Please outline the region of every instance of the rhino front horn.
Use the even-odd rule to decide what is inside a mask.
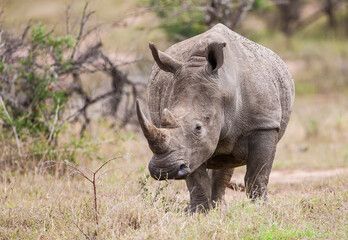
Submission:
[[[156,127],[151,123],[149,121],[145,116],[140,107],[138,99],[136,101],[136,107],[138,120],[142,129],[143,133],[147,140],[150,148],[153,152],[153,153],[157,153],[159,154],[164,152],[167,148],[167,144],[168,137],[165,131]]]

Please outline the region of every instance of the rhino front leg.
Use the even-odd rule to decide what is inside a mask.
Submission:
[[[224,200],[225,191],[228,184],[232,176],[234,170],[233,168],[229,168],[229,169],[210,170],[211,181],[212,191],[212,203],[213,207],[217,207],[215,206],[220,202]]]
[[[260,130],[253,133],[249,138],[248,150],[247,165],[247,169],[246,174],[244,179],[245,183],[247,196],[253,200],[260,198],[267,201],[267,187],[276,149],[276,146],[278,138],[278,132],[275,130]]]
[[[211,207],[211,187],[210,178],[207,172],[206,168],[207,167],[203,164],[186,178],[186,182],[188,189],[190,193],[190,204],[189,208],[192,213],[195,212],[204,212],[208,211]]]

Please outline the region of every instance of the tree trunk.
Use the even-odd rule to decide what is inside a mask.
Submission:
[[[235,2],[223,0],[211,0],[207,5],[206,9],[205,24],[206,26],[211,27],[218,23],[221,23],[225,25],[229,28],[233,30],[237,28],[240,24],[245,16],[248,10],[253,6],[254,0],[240,0]]]
[[[289,37],[293,34],[296,23],[299,21],[300,17],[300,10],[303,4],[303,0],[292,0],[290,1],[282,4],[278,4],[277,7],[279,12],[280,28],[283,33]]]
[[[328,17],[329,21],[329,27],[335,29],[337,25],[337,24],[335,16],[335,10],[337,3],[337,1],[333,0],[326,0],[326,5],[324,9],[324,10]]]

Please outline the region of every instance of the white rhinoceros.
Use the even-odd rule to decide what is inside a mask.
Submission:
[[[185,179],[190,193],[190,211],[204,210],[208,210],[224,197],[226,186],[230,180],[235,167],[246,165],[245,183],[247,196],[252,199],[261,198],[265,199],[267,194],[267,186],[278,141],[281,139],[288,123],[294,100],[294,82],[285,64],[274,52],[243,37],[221,24],[218,24],[211,29],[199,35],[175,44],[164,52],[158,51],[154,45],[149,44],[155,61],[148,84],[148,99],[152,123],[146,119],[137,102],[137,112],[139,121],[150,148],[154,154],[148,166],[152,177],[159,180],[168,179]]]

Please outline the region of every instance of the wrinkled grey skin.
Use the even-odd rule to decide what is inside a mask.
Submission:
[[[138,120],[154,154],[148,166],[152,177],[159,180],[168,179],[184,179],[190,192],[190,208],[191,212],[208,210],[224,197],[226,186],[230,180],[235,167],[246,165],[245,185],[247,190],[247,196],[252,199],[267,199],[267,186],[277,144],[283,135],[289,119],[294,100],[294,82],[283,61],[273,52],[237,34],[220,23],[207,32],[173,45],[163,53],[157,50],[154,44],[149,45],[156,63],[152,70],[148,85],[149,106],[152,123],[146,119],[137,101]]]

